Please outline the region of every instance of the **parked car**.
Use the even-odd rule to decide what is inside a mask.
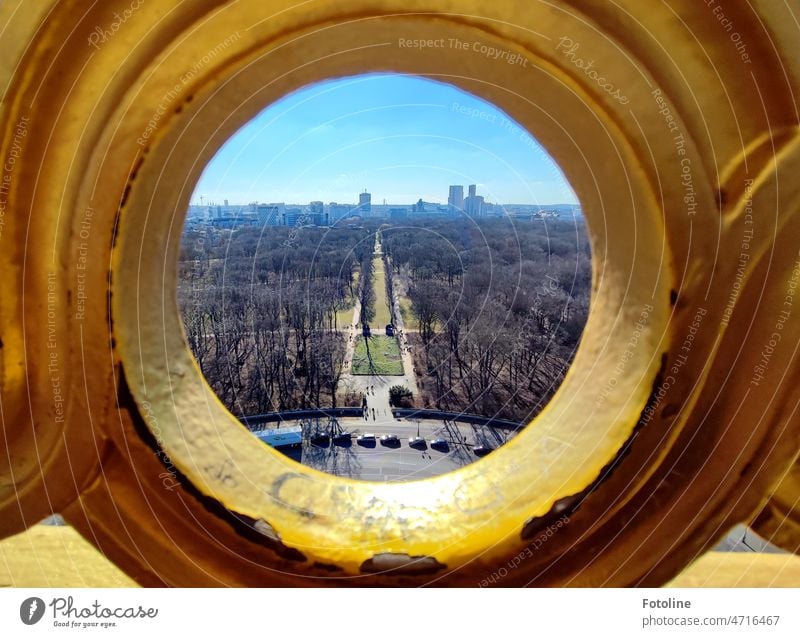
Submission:
[[[486,455],[493,451],[493,447],[486,445],[477,445],[473,447],[473,451],[475,455],[481,457]]]
[[[423,448],[427,447],[425,438],[418,436],[409,439],[408,443],[410,447],[417,448]]]
[[[323,432],[319,432],[311,435],[310,440],[311,444],[317,446],[327,446],[330,441],[330,434]]]
[[[352,437],[349,432],[341,432],[336,434],[333,439],[335,444],[347,444],[351,443]]]
[[[376,442],[376,436],[371,433],[365,433],[357,436],[357,443],[361,445],[374,446]]]
[[[399,446],[400,442],[398,436],[394,434],[386,434],[381,437],[381,444],[385,446]]]
[[[431,441],[430,446],[434,449],[441,451],[449,451],[449,445],[446,439],[438,438]]]

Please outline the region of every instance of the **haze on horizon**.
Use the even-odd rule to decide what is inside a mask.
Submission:
[[[493,105],[452,86],[414,76],[390,74],[370,74],[319,83],[300,90],[266,108],[230,138],[206,167],[192,197],[191,204],[214,203],[246,204],[254,201],[304,204],[313,201],[353,203],[365,189],[372,193],[372,204],[409,204],[419,200],[446,203],[450,184],[475,185],[488,202],[504,204],[578,204],[577,198],[556,163],[524,129]]]

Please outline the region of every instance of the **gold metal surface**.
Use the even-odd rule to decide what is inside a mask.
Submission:
[[[137,584],[111,563],[91,544],[70,527],[36,525],[25,532],[0,541],[0,585],[29,588],[54,587],[133,587]],[[667,584],[669,588],[795,587],[800,579],[800,556],[785,554],[725,553],[712,551],[703,555]]]
[[[501,585],[659,585],[670,580],[735,523],[762,513],[764,525],[782,546],[797,549],[797,481],[784,477],[800,449],[797,370],[800,258],[797,34],[788,25],[797,4],[717,2],[736,29],[737,42],[705,2],[620,3],[450,0],[356,0],[346,3],[115,1],[89,6],[77,1],[41,3],[34,14],[23,1],[0,4],[3,224],[0,236],[0,386],[5,446],[0,466],[0,535],[11,535],[56,510],[134,579],[152,585],[382,584]],[[594,260],[592,308],[580,348],[564,384],[543,413],[509,445],[457,472],[418,482],[379,485],[329,476],[294,463],[255,440],[227,411],[208,388],[185,343],[176,303],[176,258],[185,210],[201,171],[226,139],[267,104],[317,80],[372,71],[410,72],[453,84],[498,105],[535,136],[561,166],[579,197],[590,228]],[[527,65],[503,64],[482,52],[484,46],[521,55]],[[433,51],[404,45],[406,41],[443,39],[446,45]]]

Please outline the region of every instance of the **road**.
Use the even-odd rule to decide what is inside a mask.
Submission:
[[[398,420],[389,417],[374,421],[361,418],[342,418],[339,423],[342,429],[352,435],[350,444],[330,444],[323,447],[312,445],[308,438],[313,431],[328,431],[328,422],[324,420],[304,424],[305,439],[302,450],[286,452],[289,456],[305,465],[336,475],[356,479],[376,481],[402,481],[426,478],[448,472],[480,459],[472,451],[473,445],[484,444],[498,447],[508,439],[508,434],[503,430],[487,426],[431,420]],[[378,438],[385,434],[395,434],[401,439],[397,447],[386,447],[377,439],[374,445],[361,445],[356,439],[361,433],[372,433]],[[425,448],[410,448],[407,441],[418,433],[427,440]],[[435,438],[442,438],[449,443],[446,451],[433,450],[428,443]],[[284,426],[299,424],[286,422]]]

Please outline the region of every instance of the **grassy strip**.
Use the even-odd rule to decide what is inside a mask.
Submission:
[[[379,257],[375,257],[373,264],[373,287],[375,291],[375,317],[372,323],[375,327],[383,328],[392,321],[391,316],[391,312],[386,293],[386,282],[383,258]]]
[[[412,312],[412,304],[406,295],[399,295],[399,301],[400,311],[403,321],[406,330],[418,330],[418,323]]]

